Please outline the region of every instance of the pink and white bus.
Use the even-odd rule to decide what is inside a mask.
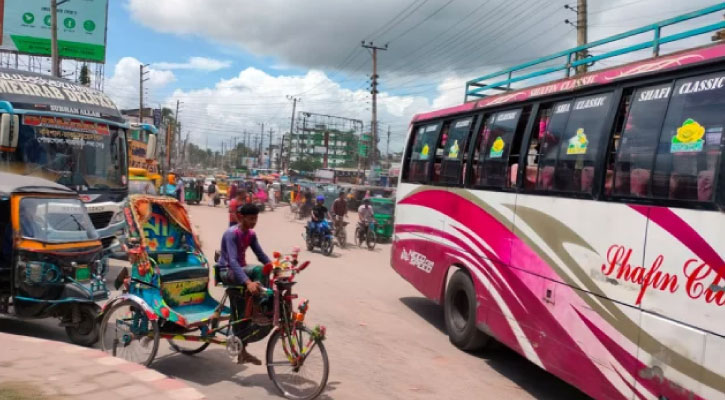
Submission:
[[[397,194],[396,222],[391,263],[394,269],[425,296],[443,305],[447,330],[452,343],[465,351],[483,347],[492,337],[596,399],[725,399],[725,174],[722,157],[725,123],[725,45],[717,44],[483,98],[452,108],[416,115],[410,127]]]

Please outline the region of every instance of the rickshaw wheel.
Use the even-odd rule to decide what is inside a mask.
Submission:
[[[87,347],[91,346],[97,342],[99,338],[99,329],[97,321],[97,317],[100,312],[100,307],[94,303],[88,304],[79,304],[78,309],[81,320],[77,326],[66,326],[65,330],[70,339],[74,344]]]
[[[160,337],[158,321],[148,319],[142,307],[132,300],[123,300],[113,306],[104,314],[100,328],[100,335],[101,349],[105,352],[128,361],[148,366],[152,363],[158,350]]]
[[[192,355],[197,354],[205,350],[211,344],[208,342],[203,342],[185,341],[187,340],[179,341],[175,341],[172,339],[168,339],[168,342],[172,349],[175,351],[185,355]],[[214,320],[211,324],[211,328],[216,329],[219,324],[219,320]],[[194,347],[195,344],[198,347]]]
[[[326,387],[329,373],[329,361],[323,341],[318,339],[314,339],[314,333],[306,327],[298,327],[296,333],[294,340],[285,334],[283,330],[275,330],[269,339],[267,346],[266,357],[268,376],[282,395],[287,399],[309,400],[317,398]],[[298,353],[306,352],[304,359],[301,364],[297,364],[297,359],[294,363],[289,360],[293,353]],[[308,342],[314,344],[307,346]],[[304,345],[303,349],[298,348]]]

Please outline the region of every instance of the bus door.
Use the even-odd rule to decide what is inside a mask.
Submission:
[[[431,274],[442,274],[441,270],[433,267],[442,264],[438,258],[444,253],[430,243],[438,242],[445,228],[445,216],[436,206],[447,192],[446,187],[437,187],[432,185],[432,177],[442,125],[442,121],[433,121],[415,125],[409,135],[404,160],[403,172],[397,193],[396,218],[394,237],[395,245],[391,254],[391,263],[396,270],[426,296],[437,301],[440,295],[440,286],[435,283],[439,279],[431,279]]]

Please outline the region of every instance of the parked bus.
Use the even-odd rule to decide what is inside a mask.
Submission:
[[[596,399],[725,399],[725,223],[725,164],[721,159],[725,121],[725,44],[716,44],[490,96],[455,107],[415,116],[407,140],[398,192],[391,264],[395,270],[428,298],[443,305],[445,322],[450,341],[463,350],[481,349],[491,337]]]
[[[126,125],[115,105],[106,95],[93,89],[64,80],[24,71],[0,69],[0,170],[44,178],[64,185],[78,192],[81,199],[85,202],[92,222],[98,233],[105,248],[109,248],[114,242],[115,236],[124,226],[122,204],[128,193]]]
[[[154,182],[155,188],[158,191],[162,183],[162,177],[160,173],[159,165],[156,159],[156,155],[158,136],[158,130],[154,125],[146,124],[132,123],[130,125],[127,137],[128,143],[128,160],[130,168],[135,168],[147,170],[145,176]]]

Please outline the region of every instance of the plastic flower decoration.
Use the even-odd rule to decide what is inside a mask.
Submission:
[[[498,137],[494,142],[492,146],[492,149],[496,152],[501,152],[503,149],[505,145],[505,144],[502,138],[500,137]]]
[[[588,140],[584,132],[583,128],[579,128],[576,133],[579,143],[582,144],[582,145],[587,143],[588,141]]]
[[[705,128],[693,119],[689,118],[683,123],[683,125],[677,129],[677,133],[674,139],[673,137],[673,142],[686,143],[693,143],[701,140],[705,133]]]

